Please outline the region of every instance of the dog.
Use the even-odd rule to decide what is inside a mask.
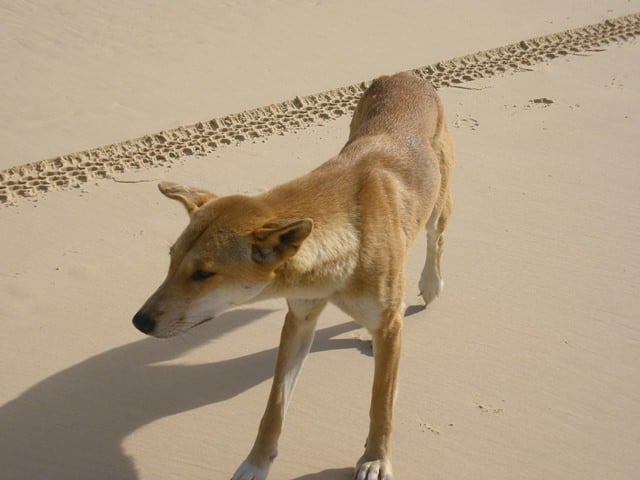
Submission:
[[[170,268],[165,280],[132,319],[141,332],[164,339],[196,327],[232,307],[264,298],[284,297],[289,305],[282,331],[272,387],[253,447],[231,480],[264,480],[277,454],[278,441],[292,392],[313,340],[317,318],[328,302],[335,304],[371,333],[374,353],[374,375],[370,413],[370,424],[364,452],[356,464],[354,480],[392,480],[391,435],[404,309],[404,267],[408,248],[421,230],[426,228],[427,244],[426,260],[418,286],[426,306],[441,293],[443,285],[440,264],[444,241],[443,233],[452,210],[450,183],[454,161],[453,144],[438,94],[431,84],[406,72],[375,79],[360,99],[351,121],[349,139],[338,155],[307,174],[255,196],[238,195],[218,196],[205,190],[164,182],[158,186],[162,194],[183,204],[191,220],[170,250]]]

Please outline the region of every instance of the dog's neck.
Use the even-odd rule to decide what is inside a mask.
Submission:
[[[301,246],[297,253],[282,264],[275,272],[275,277],[269,286],[264,291],[262,297],[313,298],[324,298],[343,287],[351,277],[357,265],[359,240],[357,230],[347,223],[340,228],[324,229],[318,226],[314,230]]]

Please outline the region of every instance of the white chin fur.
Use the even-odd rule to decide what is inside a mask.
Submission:
[[[260,285],[241,287],[220,286],[208,294],[192,303],[188,309],[185,316],[186,320],[184,324],[185,329],[189,329],[207,320],[215,317],[221,313],[234,306],[243,304],[254,298],[263,290],[264,286]]]

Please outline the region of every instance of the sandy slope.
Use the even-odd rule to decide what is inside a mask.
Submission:
[[[481,2],[356,0],[351,2],[282,0],[274,1],[231,0],[226,2],[153,0],[86,2],[74,0],[34,0],[26,2],[9,1],[0,3],[0,66],[0,145],[0,168],[4,168],[120,141],[153,132],[269,104],[300,95],[314,93],[374,77],[384,73],[404,70],[477,51],[630,13],[640,10],[640,1],[539,0],[525,15],[523,2],[496,0]]]
[[[585,56],[573,56],[533,67],[533,71],[486,79],[441,91],[454,131],[458,154],[455,189],[456,209],[445,252],[445,294],[428,310],[407,316],[394,445],[396,478],[489,479],[632,479],[640,467],[640,301],[640,211],[638,206],[640,94],[640,45],[636,41]],[[250,446],[266,397],[284,305],[278,300],[236,310],[184,337],[162,342],[141,337],[130,325],[130,317],[159,282],[167,266],[167,248],[187,220],[180,206],[159,196],[154,182],[166,178],[209,186],[218,193],[255,192],[305,171],[336,152],[347,136],[347,117],[300,133],[222,149],[210,157],[189,159],[171,169],[155,168],[119,177],[144,183],[97,182],[85,185],[84,192],[61,192],[0,210],[2,269],[0,276],[0,314],[5,332],[0,337],[0,457],[3,479],[227,479]],[[323,314],[318,336],[290,410],[278,460],[270,478],[284,480],[347,480],[364,441],[372,365],[365,333],[333,308]],[[415,285],[423,258],[424,240],[418,241],[407,267],[407,304],[417,304]]]

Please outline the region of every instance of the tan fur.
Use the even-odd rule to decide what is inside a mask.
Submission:
[[[166,280],[136,315],[133,323],[144,332],[159,337],[172,336],[196,326],[234,305],[269,297],[286,297],[289,308],[284,324],[271,394],[252,450],[233,476],[233,480],[264,480],[277,453],[277,444],[289,398],[313,339],[316,321],[327,302],[332,302],[372,332],[375,368],[370,416],[370,427],[364,454],[358,462],[354,479],[363,480],[391,480],[390,440],[404,306],[404,264],[408,247],[421,229],[427,227],[427,260],[418,286],[427,304],[439,294],[442,287],[440,267],[444,229],[452,209],[449,183],[453,166],[453,147],[438,95],[430,84],[406,73],[376,79],[360,100],[351,122],[349,139],[339,154],[308,174],[259,195],[219,197],[205,191],[163,182],[159,189],[167,196],[181,202],[192,217],[188,226],[171,249],[171,266]]]

